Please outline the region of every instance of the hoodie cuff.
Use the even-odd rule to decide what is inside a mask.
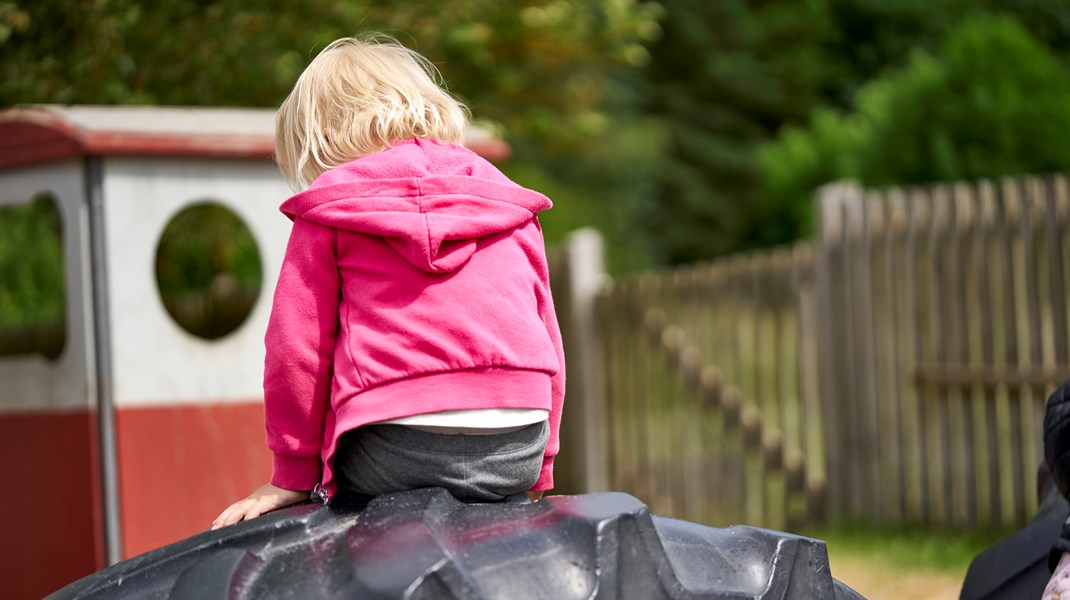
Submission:
[[[283,489],[300,491],[311,490],[321,481],[321,464],[319,456],[307,457],[297,457],[274,454],[273,459],[273,469],[270,482],[274,485]]]
[[[554,485],[553,476],[553,463],[554,457],[550,456],[544,458],[540,475],[534,486],[529,491],[545,491],[553,489]]]

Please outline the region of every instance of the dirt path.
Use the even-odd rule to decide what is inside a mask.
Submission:
[[[906,598],[913,600],[958,600],[964,576],[955,576],[936,571],[929,572],[923,571],[905,572],[901,569],[889,569],[858,559],[841,556],[830,556],[830,565],[833,576],[849,586],[869,600],[900,600]]]

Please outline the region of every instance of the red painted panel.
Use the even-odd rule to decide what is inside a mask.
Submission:
[[[38,599],[60,587],[103,567],[103,545],[100,520],[95,420],[87,411],[75,412],[0,413],[0,468],[8,487],[0,497],[0,572],[4,599]]]
[[[58,128],[51,128],[37,123],[5,122],[0,119],[0,170],[26,165],[55,161],[61,159],[85,154],[77,140]]]
[[[262,403],[238,403],[156,407],[119,408],[116,419],[123,558],[139,554],[208,529],[213,519],[229,504],[244,497],[255,488],[267,482],[271,472],[271,457],[266,448]]]

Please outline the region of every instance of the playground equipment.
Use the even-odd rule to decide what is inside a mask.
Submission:
[[[514,598],[645,600],[677,599],[860,600],[861,596],[831,577],[824,543],[815,540],[751,527],[712,528],[652,515],[633,497],[618,493],[551,497],[538,503],[464,505],[441,489],[421,489],[372,499],[340,499],[327,508],[306,503],[226,528],[205,533],[114,566],[56,592],[48,600],[162,598],[177,600],[273,598],[485,599]]]
[[[272,162],[274,111],[254,109],[60,106],[27,106],[0,112],[0,212],[43,198],[55,209],[61,225],[63,296],[59,341],[38,351],[0,353],[0,452],[3,472],[19,489],[0,498],[5,543],[0,546],[0,562],[11,574],[4,583],[7,598],[35,598],[102,567],[204,530],[222,507],[262,483],[270,474],[270,457],[264,445],[262,410],[263,331],[291,223],[276,208],[291,193]],[[186,299],[165,299],[160,290],[158,254],[163,234],[188,211],[206,207],[238,224],[252,241],[259,280],[242,288],[248,310],[209,336],[173,317]],[[509,154],[505,143],[475,130],[470,147],[493,161]],[[234,287],[225,276],[219,279],[221,294]]]

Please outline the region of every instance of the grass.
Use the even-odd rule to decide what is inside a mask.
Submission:
[[[975,531],[925,530],[918,528],[886,528],[865,524],[849,524],[807,531],[802,534],[826,541],[833,575],[870,600],[910,597],[915,600],[949,600],[957,598],[970,563],[974,557],[1006,536],[1007,532]]]
[[[839,525],[807,532],[803,535],[826,541],[830,556],[841,555],[870,559],[890,567],[913,570],[923,569],[953,573],[964,573],[974,557],[1006,536],[1007,532],[985,531],[925,530],[918,528],[883,528],[867,524]]]

